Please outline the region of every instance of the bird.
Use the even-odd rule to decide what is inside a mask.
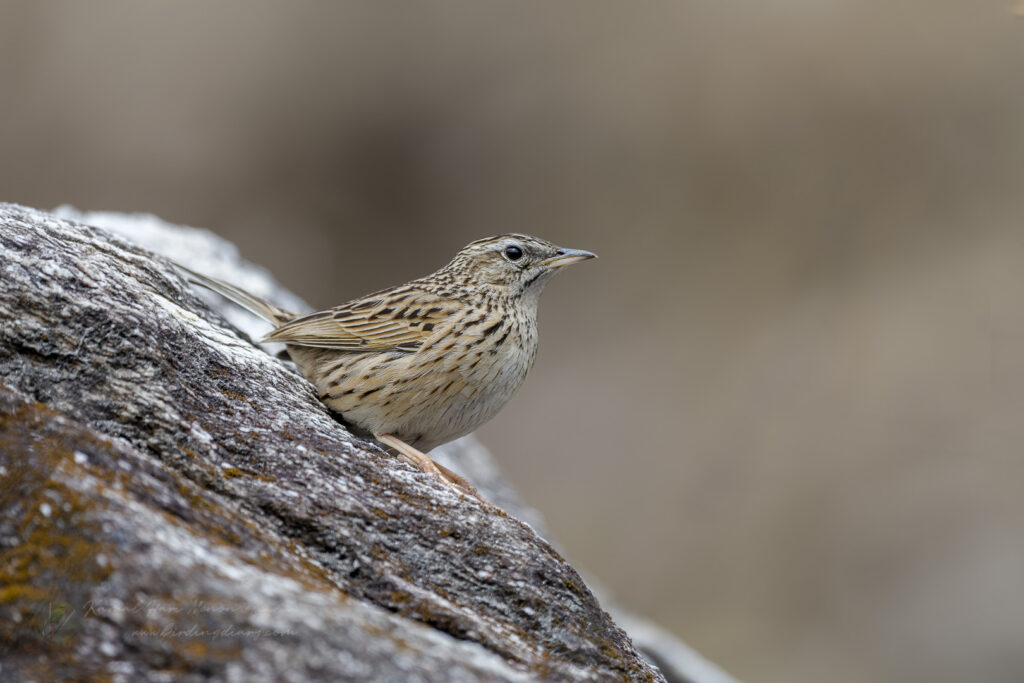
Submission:
[[[299,314],[280,308],[236,286],[178,265],[193,282],[216,292],[276,326],[261,341],[282,343],[299,371],[316,388],[320,400],[358,434],[371,436],[396,452],[411,465],[433,475],[457,492],[480,497],[464,477],[434,462],[426,453],[438,446],[472,432],[495,416],[522,384],[535,359],[538,345],[538,299],[549,280],[566,266],[597,257],[593,252],[560,247],[546,240],[523,234],[507,233],[474,241],[460,250],[449,263],[430,275],[366,295],[335,307],[310,314]]]

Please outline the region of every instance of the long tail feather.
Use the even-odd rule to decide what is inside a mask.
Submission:
[[[279,325],[295,318],[297,314],[278,307],[240,288],[218,279],[198,273],[176,262],[175,266],[187,274],[189,280],[194,283],[216,292],[246,309],[272,323]]]

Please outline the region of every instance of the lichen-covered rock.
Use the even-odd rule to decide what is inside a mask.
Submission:
[[[541,522],[494,473],[485,453],[471,439],[447,448],[447,464],[471,477],[491,504],[461,496],[368,441],[352,435],[333,419],[305,380],[249,340],[251,319],[193,292],[166,260],[101,230],[22,207],[0,203],[0,680],[109,679],[129,681],[226,680],[663,680],[598,603],[576,572],[534,530]],[[230,245],[201,231],[168,227],[153,218],[120,221],[162,252],[195,268],[240,284],[293,309],[303,306],[260,271],[242,262]],[[531,528],[503,510],[530,519]]]
[[[4,644],[2,677],[107,676],[131,680],[218,676],[240,680],[379,679],[389,680],[659,678],[598,604],[575,571],[541,537],[497,507],[459,496],[370,443],[352,436],[326,412],[304,380],[245,339],[198,298],[167,263],[104,232],[15,206],[0,206],[0,381],[2,522],[0,572],[0,630]]]
[[[411,595],[404,599],[410,612],[383,608],[342,590],[331,571],[308,556],[301,544],[219,495],[207,491],[142,452],[96,435],[93,431],[7,389],[0,389],[0,412],[4,421],[0,442],[5,508],[2,531],[6,542],[0,574],[0,637],[5,644],[0,678],[50,680],[110,675],[128,680],[178,680],[212,675],[237,680],[434,680],[442,672],[452,680],[502,679],[531,680],[529,667],[463,638],[457,639],[428,625],[431,606]]]

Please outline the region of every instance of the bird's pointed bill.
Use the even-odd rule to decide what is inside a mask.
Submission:
[[[550,268],[558,268],[562,267],[590,259],[597,258],[596,254],[584,250],[570,249],[561,249],[559,254],[538,264]]]

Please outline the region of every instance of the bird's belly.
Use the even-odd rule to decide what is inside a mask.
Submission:
[[[494,417],[509,400],[522,383],[532,363],[534,350],[510,343],[506,349],[471,351],[459,362],[450,364],[425,376],[421,387],[411,392],[408,400],[413,408],[404,427],[408,437],[420,443],[417,447],[427,450],[470,433]]]
[[[382,359],[380,354],[333,355],[333,364],[321,359],[300,369],[317,386],[322,401],[350,423],[373,434],[391,434],[420,449],[426,451],[471,432],[492,418],[507,402],[522,383],[535,357],[536,342],[532,340],[512,339],[498,348],[478,349],[470,345],[412,354],[394,354]]]

